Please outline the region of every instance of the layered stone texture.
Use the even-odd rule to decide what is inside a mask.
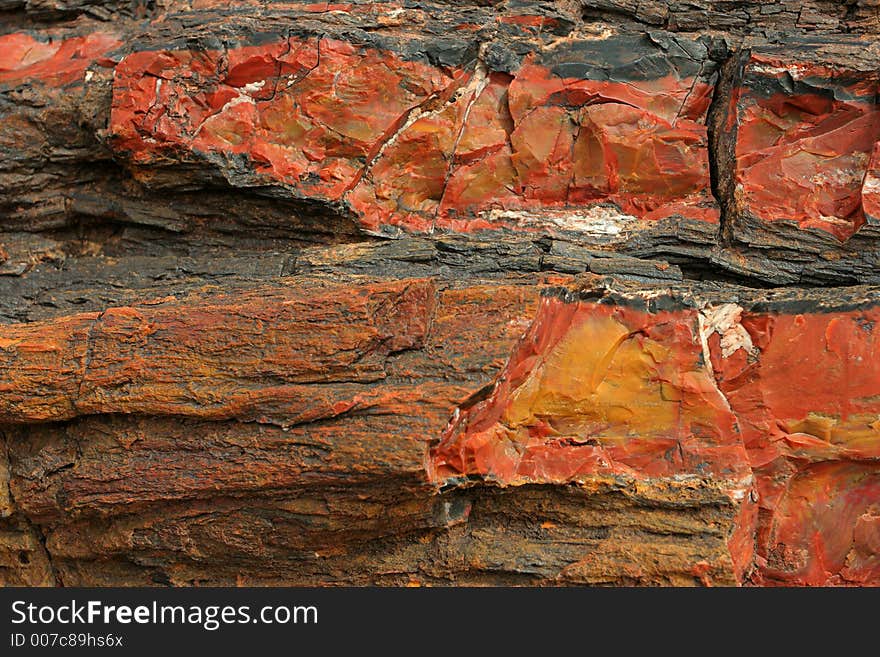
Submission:
[[[383,379],[386,356],[423,345],[435,291],[429,281],[409,280],[352,290],[335,303],[333,288],[311,291],[307,282],[292,289],[272,288],[245,290],[208,297],[180,307],[174,298],[153,300],[149,307],[119,308],[56,319],[50,322],[8,326],[3,343],[5,380],[2,420],[56,421],[94,412],[134,412],[150,414],[177,414],[185,411],[209,418],[265,419],[268,404],[293,405],[282,412],[291,423],[301,420],[295,406],[302,405],[302,412],[338,414],[357,402],[334,398],[332,386],[325,389],[329,407],[318,412],[313,391],[300,384],[325,383],[360,391],[357,385]],[[192,372],[180,367],[186,361],[194,364]],[[231,374],[227,383],[221,383],[222,371]],[[328,345],[324,333],[331,333],[334,338]],[[251,414],[259,406],[262,415]],[[259,390],[249,390],[254,382]]]
[[[692,0],[684,2],[657,0],[579,0],[583,15],[594,20],[606,20],[619,17],[634,23],[677,31],[720,30],[735,35],[752,35],[756,33],[783,31],[789,33],[847,33],[876,32],[879,23],[874,0]]]
[[[432,450],[429,471],[437,482],[477,476],[509,486],[535,482],[561,484],[605,478],[637,482],[712,482],[739,509],[737,523],[730,535],[730,554],[739,578],[752,568],[754,510],[751,503],[752,474],[734,413],[714,381],[704,345],[707,331],[696,309],[659,310],[664,298],[647,300],[644,307],[545,297],[530,331],[520,341],[489,397],[457,410],[440,443]]]
[[[5,422],[69,419],[68,424],[6,425],[8,510],[41,526],[64,583],[229,582],[236,571],[246,582],[282,582],[281,564],[298,562],[298,581],[458,581],[456,562],[436,555],[459,525],[490,523],[466,549],[477,564],[505,543],[489,518],[467,523],[473,510],[526,503],[535,523],[555,486],[576,484],[578,512],[554,510],[544,529],[583,534],[585,543],[545,563],[528,581],[639,583],[877,584],[877,553],[872,529],[877,510],[877,374],[873,356],[878,296],[874,290],[854,289],[841,301],[790,291],[763,297],[740,288],[620,285],[601,278],[585,287],[566,276],[451,287],[441,279],[402,279],[393,283],[317,282],[310,273],[274,287],[172,299],[3,328]],[[664,530],[661,509],[673,501],[715,525],[717,533],[697,539],[698,521],[663,548],[664,561],[648,559]],[[425,536],[416,552],[381,538],[393,520]],[[324,554],[344,521],[348,531],[329,571],[303,551]],[[295,542],[286,525],[319,502],[321,510]],[[208,538],[217,532],[256,537],[262,531],[275,538],[246,544]],[[603,507],[616,531],[596,535],[594,514]],[[70,351],[67,329],[87,331],[81,355]],[[505,572],[513,578],[516,550],[534,549],[513,536]],[[396,564],[400,576],[375,580],[375,563]],[[371,267],[360,254],[350,254],[351,267]],[[284,287],[298,292],[287,302],[276,296]],[[255,353],[253,336],[246,324],[265,337]],[[376,549],[383,555],[372,563],[363,551]],[[109,517],[115,529],[94,522]],[[188,548],[174,547],[183,534]]]
[[[207,291],[186,299],[144,303],[103,313],[108,325],[93,325],[87,351],[68,388],[52,392],[52,385],[68,386],[63,377],[18,382],[17,408],[29,408],[31,422],[53,416],[70,418],[66,423],[19,424],[22,417],[7,417],[8,483],[18,515],[40,527],[59,582],[66,584],[353,583],[476,583],[732,584],[736,582],[726,542],[737,508],[716,487],[646,481],[637,491],[612,479],[585,480],[581,489],[567,491],[539,485],[504,491],[492,487],[439,494],[425,472],[426,445],[442,432],[453,406],[495,375],[517,337],[532,322],[541,289],[568,278],[451,284],[436,276],[432,284],[422,279],[376,284],[350,278],[333,285],[294,278],[296,296],[280,304],[263,289],[252,290],[256,306],[225,307]],[[36,371],[47,356],[77,361],[61,341],[41,332],[82,321],[81,316],[7,327],[11,340],[5,374]],[[380,317],[399,317],[414,328],[402,342],[375,324]],[[350,360],[336,375],[308,346],[317,336],[324,351]],[[90,371],[119,377],[84,405]],[[246,345],[256,341],[228,323],[247,322],[265,338],[250,365]],[[316,330],[303,333],[277,312],[280,306]],[[231,408],[223,379],[232,376],[242,401]],[[291,357],[275,358],[288,348],[302,357],[299,368]],[[228,290],[229,297],[247,299],[248,290]],[[357,309],[376,304],[360,323]],[[129,327],[110,329],[114,314]],[[350,253],[351,261],[365,268],[369,263]],[[663,532],[663,526],[677,526],[674,537]],[[608,516],[621,521],[609,530]]]
[[[100,150],[95,134],[104,116],[101,80],[112,74],[115,63],[110,54],[121,45],[119,35],[105,28],[100,31],[77,34],[64,30],[0,35],[0,103],[3,119],[0,129],[0,190],[4,215],[4,230],[31,233],[53,229],[64,222],[68,210],[64,196],[54,191],[64,184],[75,187],[95,179],[94,167],[83,166],[82,162],[101,159]],[[40,260],[38,240],[21,235],[22,247],[16,248],[14,239],[3,240],[8,244],[5,270],[9,273],[28,267],[28,254]],[[51,251],[50,245],[43,245],[43,251]]]
[[[194,0],[142,2],[0,0],[0,583],[7,585],[389,584],[394,585],[880,585],[880,373],[875,342],[880,264],[878,181],[878,18],[876,2],[556,0],[353,2],[337,3]]]

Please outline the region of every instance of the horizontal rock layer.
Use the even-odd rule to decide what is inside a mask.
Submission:
[[[150,320],[155,330],[124,361],[143,364],[142,376],[155,381],[154,365],[166,362],[167,382],[178,389],[161,396],[155,384],[138,402],[134,370],[128,369],[123,393],[113,403],[108,385],[93,408],[68,398],[55,409],[47,405],[69,395],[78,398],[81,385],[50,393],[44,380],[20,384],[19,391],[33,393],[32,420],[60,412],[73,420],[64,424],[7,425],[8,487],[17,512],[42,528],[58,581],[66,584],[290,582],[422,583],[735,583],[726,538],[734,523],[736,507],[713,482],[680,484],[672,479],[641,482],[597,478],[570,492],[540,485],[510,490],[451,491],[440,495],[425,473],[426,445],[443,431],[451,408],[492,376],[505,360],[510,345],[530,323],[542,284],[536,280],[459,286],[437,279],[433,290],[424,280],[395,282],[384,300],[389,312],[398,307],[421,327],[428,316],[431,330],[416,341],[377,353],[383,368],[356,381],[333,381],[332,367],[315,379],[306,360],[301,375],[290,368],[286,375],[300,384],[275,381],[268,352],[261,362],[260,388],[236,409],[214,407],[209,398],[195,399],[185,362],[206,373],[213,367],[198,354],[187,354],[179,338],[160,343],[161,320]],[[324,288],[324,296],[300,297],[300,317],[318,327],[324,344],[345,353],[345,343],[368,345],[373,329],[357,326],[351,294],[360,288],[369,300],[389,286],[349,280]],[[281,321],[243,308],[233,314],[260,316],[265,336],[278,329],[301,351],[307,344]],[[204,322],[197,330],[199,343],[228,352],[229,329],[213,330]],[[93,336],[85,372],[117,353],[120,343],[104,343]],[[24,360],[44,358],[22,341],[6,349],[17,362],[3,371],[28,371]],[[306,302],[321,310],[341,294],[346,310],[339,316],[302,316]],[[212,314],[204,298],[191,298],[165,317],[183,318],[199,307]],[[66,323],[60,320],[7,327],[12,331],[36,331]],[[418,302],[404,308],[396,305],[401,291]],[[160,307],[149,304],[120,311],[123,316]],[[236,370],[245,378],[248,365],[216,367],[213,371]],[[558,544],[537,561],[533,551]],[[214,378],[214,391],[223,398],[221,379]],[[308,281],[293,279],[298,290],[308,289]],[[217,420],[227,416],[258,421]],[[141,361],[152,350],[156,361]],[[279,307],[269,298],[264,308]]]
[[[876,439],[878,379],[872,356],[878,293],[858,288],[829,304],[818,296],[786,291],[763,298],[752,290],[722,286],[608,289],[602,278],[588,287],[560,275],[539,281],[453,285],[441,278],[372,283],[355,278],[328,285],[305,274],[265,288],[214,292],[3,328],[5,422],[75,419],[73,423],[6,430],[9,489],[20,513],[52,529],[48,541],[73,571],[99,553],[69,553],[68,525],[105,517],[140,523],[157,503],[174,503],[183,516],[222,495],[243,526],[255,521],[240,504],[276,504],[299,489],[344,508],[342,481],[382,494],[382,481],[410,481],[380,505],[401,503],[410,490],[432,508],[474,481],[512,487],[575,483],[589,491],[585,505],[603,504],[604,495],[695,496],[691,503],[727,509],[718,544],[727,580],[808,584],[871,583],[878,574],[871,527],[879,501]],[[678,561],[676,576],[639,566],[637,581],[675,581],[700,564]],[[110,551],[145,568],[138,546],[129,537]],[[629,550],[620,537],[601,550]],[[203,557],[218,564],[224,551]],[[87,581],[71,572],[65,582]]]
[[[880,583],[879,373],[874,342],[878,295],[877,102],[877,8],[873,2],[587,1],[267,3],[170,0],[155,3],[0,1],[0,426],[0,583],[35,585],[358,584],[875,585]]]
[[[506,230],[563,235],[630,255],[660,255],[771,284],[876,282],[873,187],[877,43],[852,33],[871,28],[856,21],[847,33],[818,38],[813,29],[780,31],[790,10],[737,4],[770,20],[765,32],[744,37],[732,23],[700,35],[661,21],[665,30],[613,18],[649,10],[607,3],[608,21],[581,16],[560,5],[535,2],[452,10],[445,4],[357,3],[335,6],[288,3],[267,8],[246,5],[231,13],[209,4],[170,3],[156,20],[90,24],[86,20],[1,35],[0,88],[4,117],[0,148],[6,154],[0,189],[10,232],[6,271],[16,273],[60,251],[82,248],[69,238],[77,226],[122,226],[142,241],[157,226],[197,243],[202,234],[227,249],[253,240],[350,241],[368,235]],[[221,218],[209,191],[217,186],[247,191],[234,197],[235,217]],[[104,251],[107,237],[100,234],[89,249]],[[35,232],[51,241],[34,245]],[[285,221],[278,208],[298,217]],[[676,3],[656,3],[674,12]]]

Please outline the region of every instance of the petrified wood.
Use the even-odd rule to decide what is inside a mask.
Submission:
[[[875,2],[557,0],[345,2],[170,0],[151,2],[0,0],[0,583],[32,585],[375,584],[880,585],[880,358],[874,335],[880,315],[880,115],[878,111],[880,6]]]

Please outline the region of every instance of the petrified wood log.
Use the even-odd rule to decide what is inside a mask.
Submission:
[[[878,108],[879,5],[875,2],[557,0],[353,2],[339,3],[190,0],[147,2],[0,0],[0,583],[29,585],[422,584],[880,585],[880,360],[874,337],[880,309],[880,114]]]

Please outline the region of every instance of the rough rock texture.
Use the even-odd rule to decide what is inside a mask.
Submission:
[[[0,0],[0,584],[12,585],[394,584],[657,585],[879,585],[880,576],[880,361],[874,338],[880,309],[880,114],[877,107],[880,4],[871,0],[793,2],[744,0],[550,0],[289,2]]]
[[[880,136],[880,120],[876,100],[880,83],[876,68],[877,44],[850,38],[836,40],[829,46],[812,38],[779,45],[760,46],[734,58],[729,65],[731,92],[726,111],[719,112],[718,137],[720,184],[727,207],[726,238],[730,240],[733,251],[742,257],[741,267],[750,274],[776,284],[871,281],[875,279],[878,232],[875,144]]]
[[[356,44],[336,38],[326,25],[322,33],[279,37],[273,33],[248,35],[248,40],[267,43],[204,51],[152,50],[127,55],[116,69],[110,131],[113,148],[129,156],[137,168],[203,162],[234,184],[251,186],[281,183],[289,195],[342,203],[368,231],[386,232],[391,226],[416,231],[451,229],[465,231],[530,223],[546,226],[543,208],[561,210],[549,220],[565,230],[614,219],[599,203],[614,202],[623,212],[648,221],[674,216],[717,223],[717,208],[711,198],[705,122],[714,70],[705,42],[647,35],[565,40],[513,37],[480,44],[469,36],[443,43],[439,52],[408,40],[372,39],[375,43]]]
[[[758,583],[857,584],[876,582],[880,566],[874,531],[880,495],[877,466],[878,392],[874,329],[878,316],[878,293],[864,289],[852,290],[837,303],[822,302],[819,296],[786,292],[758,299],[743,290],[676,289],[646,292],[588,291],[585,300],[569,294],[545,296],[528,333],[520,341],[490,392],[458,407],[440,442],[432,448],[429,473],[436,482],[475,477],[507,485],[538,481],[561,484],[609,477],[632,482],[665,480],[712,482],[740,511],[728,544],[737,574]]]

